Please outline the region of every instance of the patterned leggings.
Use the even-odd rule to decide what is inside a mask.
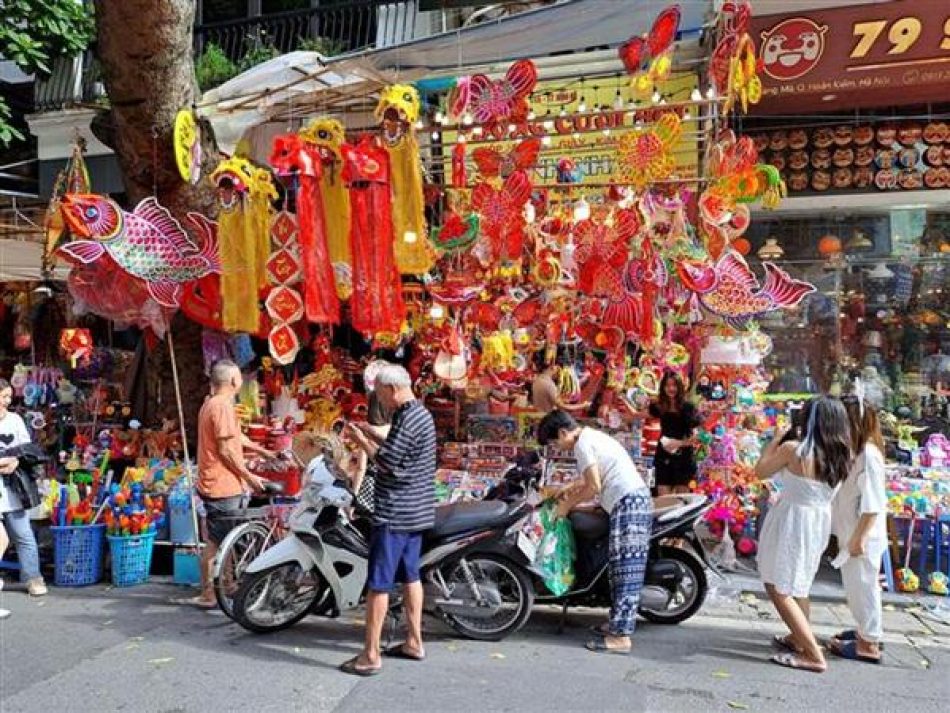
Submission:
[[[628,636],[633,633],[646,569],[652,526],[652,500],[648,489],[641,489],[622,498],[615,506],[609,517],[609,573],[612,597],[612,606],[610,611],[609,630],[612,636]]]

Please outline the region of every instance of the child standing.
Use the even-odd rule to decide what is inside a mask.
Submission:
[[[855,455],[849,475],[833,501],[832,530],[837,539],[840,553],[833,564],[840,569],[849,607],[857,625],[857,629],[841,632],[829,641],[828,649],[841,657],[872,663],[880,663],[883,613],[879,575],[887,543],[886,517],[887,501],[884,470],[883,439],[876,410],[859,396],[846,403]]]

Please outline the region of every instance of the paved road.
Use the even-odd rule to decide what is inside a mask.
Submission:
[[[765,663],[771,634],[782,630],[766,604],[747,595],[744,600],[714,600],[692,621],[670,628],[643,623],[636,636],[636,651],[630,656],[596,656],[581,649],[587,626],[597,622],[597,612],[572,612],[565,634],[557,635],[558,613],[540,609],[523,632],[499,645],[456,640],[430,620],[427,662],[391,662],[383,674],[373,679],[358,679],[339,674],[336,665],[357,652],[360,620],[308,620],[289,631],[269,636],[250,635],[220,615],[167,605],[177,588],[156,584],[122,591],[100,586],[78,590],[55,590],[46,600],[31,600],[17,590],[0,594],[0,605],[15,611],[13,617],[0,623],[0,709],[1,713],[114,711],[176,713],[214,711],[533,711],[730,711],[828,710],[842,706],[853,711],[946,711],[950,693],[950,628],[899,609],[887,613],[888,661],[881,667],[835,660],[829,673],[821,676],[787,670]],[[847,620],[841,605],[821,604],[815,610],[818,633],[830,634]]]

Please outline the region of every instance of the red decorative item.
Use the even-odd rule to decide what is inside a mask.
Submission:
[[[452,150],[452,187],[461,189],[466,187],[467,183],[466,152],[466,143],[460,142],[455,145]]]
[[[320,183],[323,169],[319,150],[295,133],[275,137],[270,163],[278,173],[284,176],[295,175],[299,183],[296,202],[299,231],[299,242],[303,265],[304,278],[303,283],[307,319],[314,323],[338,324],[340,320],[340,308],[333,269],[329,256],[326,227]]]
[[[296,333],[292,327],[287,324],[283,324],[272,331],[268,337],[269,350],[278,363],[286,364],[291,362],[301,346]]]
[[[510,151],[504,152],[494,148],[482,147],[475,149],[472,155],[481,176],[485,178],[507,177],[516,171],[530,171],[537,163],[541,147],[540,139],[532,138],[522,141]]]
[[[474,187],[472,198],[472,207],[482,216],[482,232],[490,240],[493,260],[519,260],[523,252],[524,226],[523,208],[526,202],[530,200],[532,187],[527,175],[524,171],[515,171],[506,180],[500,189],[482,181]]]
[[[390,187],[389,154],[368,135],[355,144],[343,144],[342,152],[344,162],[343,177],[349,188],[351,211],[350,241],[353,254],[353,295],[351,299],[352,321],[355,330],[367,335],[399,331],[406,315],[406,308],[402,297],[401,280],[395,264],[393,245],[392,201]]]
[[[621,210],[601,220],[590,219],[578,223],[574,231],[574,239],[577,246],[574,255],[578,268],[577,288],[581,291],[592,296],[618,296],[623,289],[621,270],[627,262],[630,242],[642,227],[637,213],[630,210]]]
[[[85,328],[67,328],[61,330],[59,344],[60,350],[67,359],[69,359],[72,368],[76,368],[77,363],[81,360],[87,360],[92,355],[93,347],[93,340],[90,330]]]
[[[493,80],[482,74],[472,76],[469,83],[470,93],[470,103],[475,120],[480,123],[492,123],[510,119],[519,120],[525,118],[529,110],[527,98],[535,88],[537,81],[537,69],[531,60],[519,60],[510,67],[503,79]]]
[[[304,314],[304,303],[298,291],[282,284],[271,291],[266,301],[266,306],[269,313],[278,323],[292,323],[300,320]]]
[[[642,37],[634,37],[619,47],[618,54],[628,73],[635,74],[645,71],[652,60],[670,50],[678,32],[681,15],[679,5],[674,5],[662,11],[656,18],[649,34]]]

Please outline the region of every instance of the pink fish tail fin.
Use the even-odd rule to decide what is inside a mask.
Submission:
[[[198,213],[191,212],[187,214],[188,223],[199,237],[200,255],[208,261],[210,272],[221,273],[221,266],[218,241],[217,223]]]
[[[764,267],[766,274],[766,278],[760,294],[770,298],[777,307],[788,308],[797,306],[805,296],[815,291],[815,287],[809,283],[793,279],[783,270],[772,263],[765,262]]]

